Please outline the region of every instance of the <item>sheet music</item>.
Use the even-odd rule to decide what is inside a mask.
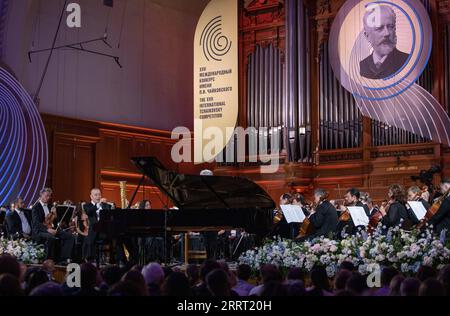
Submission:
[[[414,213],[419,221],[423,219],[425,216],[427,212],[422,202],[414,201],[409,201],[408,203]]]
[[[281,208],[286,219],[287,223],[303,223],[304,220],[306,216],[305,215],[301,207],[297,205],[280,205]]]
[[[355,226],[368,226],[369,222],[369,218],[368,218],[366,213],[363,207],[359,207],[355,206],[353,207],[348,207],[351,217]]]

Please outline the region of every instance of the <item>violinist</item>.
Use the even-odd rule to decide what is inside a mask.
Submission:
[[[89,219],[86,213],[82,210],[79,212],[82,214],[76,214],[76,215],[73,220],[74,220],[75,228],[76,232],[79,236],[86,237],[88,236],[89,230]]]
[[[308,205],[303,195],[297,193],[293,195],[292,201],[292,205],[296,205],[300,207],[306,216],[309,216],[309,212],[307,208],[308,206]]]
[[[32,208],[32,236],[35,241],[39,243],[45,243],[46,247],[47,259],[52,259],[60,265],[66,265],[70,259],[75,242],[75,238],[72,234],[65,231],[59,231],[54,228],[54,222],[56,218],[56,207],[49,208],[48,204],[52,195],[52,191],[50,188],[46,188],[41,190],[39,199]],[[60,248],[61,247],[59,263],[55,257],[55,248],[57,239],[61,240]]]
[[[422,196],[423,192],[420,188],[416,186],[411,186],[407,191],[407,196],[408,202],[416,201],[417,202],[421,202],[426,210],[430,209],[430,205]],[[416,225],[419,224],[419,220],[414,213],[411,208],[407,205],[407,210],[409,218],[412,224]]]
[[[431,218],[429,221],[429,225],[433,225],[435,232],[439,234],[445,229],[450,231],[450,178],[446,178],[441,181],[440,189],[441,197],[439,201],[440,205],[437,211]]]
[[[363,207],[368,217],[370,216],[370,212],[369,208],[367,204],[363,204],[360,200],[361,195],[359,190],[355,189],[356,188],[352,188],[348,190],[344,196],[344,205],[340,205],[338,209],[342,212],[338,226],[337,233],[355,234],[357,232],[357,228],[355,227],[350,215],[349,214],[343,215],[348,211],[348,207],[351,206]]]
[[[368,197],[366,201],[366,205],[368,206],[370,214],[369,218],[370,218],[375,215],[375,214],[379,212],[379,208],[378,205],[374,204],[374,203],[371,197]]]
[[[308,218],[314,232],[306,238],[311,239],[322,236],[328,237],[330,234],[334,234],[336,230],[338,223],[338,219],[337,212],[335,208],[328,200],[328,194],[326,190],[320,188],[315,190],[314,195],[314,206]]]
[[[389,187],[388,194],[389,200],[386,206],[383,206],[379,209],[382,216],[381,222],[386,228],[395,227],[402,223],[404,224],[408,219],[408,213],[405,206],[406,202],[405,192],[402,186],[398,184],[394,184]]]

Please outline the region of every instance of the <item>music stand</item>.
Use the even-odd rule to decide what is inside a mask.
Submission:
[[[58,205],[57,207],[56,205],[57,221],[56,219],[57,225],[57,231],[62,225],[66,228],[70,227],[70,222],[73,218],[73,214],[76,208],[76,206],[70,205]]]

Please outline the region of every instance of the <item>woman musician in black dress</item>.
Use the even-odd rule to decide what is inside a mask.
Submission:
[[[408,213],[405,206],[406,202],[405,191],[401,185],[397,184],[394,184],[389,187],[388,194],[389,199],[387,205],[380,208],[380,212],[382,216],[381,222],[387,228],[399,226],[402,223],[402,228],[406,225],[409,218]]]

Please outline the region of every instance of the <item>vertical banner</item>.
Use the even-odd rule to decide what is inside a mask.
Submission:
[[[198,22],[194,42],[194,145],[195,149],[194,162],[199,163],[213,160],[226,146],[232,135],[225,130],[235,129],[238,115],[238,5],[237,0],[211,0],[205,9]]]

